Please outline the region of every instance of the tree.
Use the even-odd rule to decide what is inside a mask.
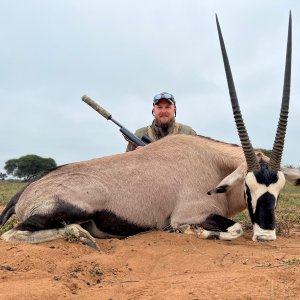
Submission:
[[[7,176],[7,174],[5,173],[0,172],[0,178],[3,182]]]
[[[50,158],[45,158],[35,155],[26,155],[16,159],[11,159],[7,161],[6,162],[4,168],[7,172],[7,174],[11,174],[13,176],[20,178],[24,178],[26,181],[31,179],[44,171],[51,169],[56,167],[57,165],[54,159]]]

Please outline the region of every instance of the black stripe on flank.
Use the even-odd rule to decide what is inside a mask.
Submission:
[[[94,221],[95,222],[98,229],[104,232],[112,235],[123,236],[128,236],[136,234],[141,232],[150,230],[151,228],[147,226],[140,226],[136,224],[129,222],[123,218],[122,218],[118,216],[112,212],[107,210],[103,210],[103,211],[96,212],[93,217]]]
[[[57,204],[52,212],[50,212],[47,214],[39,214],[33,215],[18,225],[16,229],[21,230],[35,231],[39,230],[57,228],[63,228],[66,224],[81,223],[86,221],[92,219],[92,216],[83,210],[62,200],[57,200]]]
[[[99,211],[92,214],[89,214],[83,210],[70,204],[62,200],[58,200],[57,204],[53,212],[46,214],[39,214],[33,215],[18,225],[16,229],[21,230],[35,231],[39,230],[57,228],[63,228],[66,224],[83,223],[93,219],[96,225],[99,230],[108,234],[127,237],[126,236],[137,234],[137,233],[149,230],[150,228],[146,226],[139,226],[126,220],[107,210]]]

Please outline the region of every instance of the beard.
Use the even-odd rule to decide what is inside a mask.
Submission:
[[[164,122],[156,118],[155,119],[152,126],[153,126],[153,130],[154,130],[158,138],[161,138],[168,135],[171,131],[172,132],[175,122],[175,117],[173,116],[172,118]]]
[[[166,131],[173,126],[173,125],[175,121],[175,117],[170,118],[172,119],[165,120],[161,120],[157,118],[155,120],[155,125],[160,128],[164,131]]]

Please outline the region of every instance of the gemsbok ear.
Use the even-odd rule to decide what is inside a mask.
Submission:
[[[299,186],[300,184],[300,170],[294,169],[295,168],[282,167],[281,170],[284,174],[287,181],[292,184],[296,186]]]
[[[238,183],[242,182],[244,179],[247,173],[247,166],[246,162],[244,163],[243,163],[234,171],[226,177],[213,189],[207,192],[208,195],[211,195],[219,193],[225,193],[228,191]]]

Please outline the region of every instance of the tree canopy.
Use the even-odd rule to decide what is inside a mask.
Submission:
[[[32,155],[26,155],[21,157],[17,159],[11,159],[6,162],[4,168],[9,175],[27,180],[31,179],[44,171],[51,169],[56,167],[57,165],[54,159],[50,158],[44,158],[37,155],[30,154]]]

